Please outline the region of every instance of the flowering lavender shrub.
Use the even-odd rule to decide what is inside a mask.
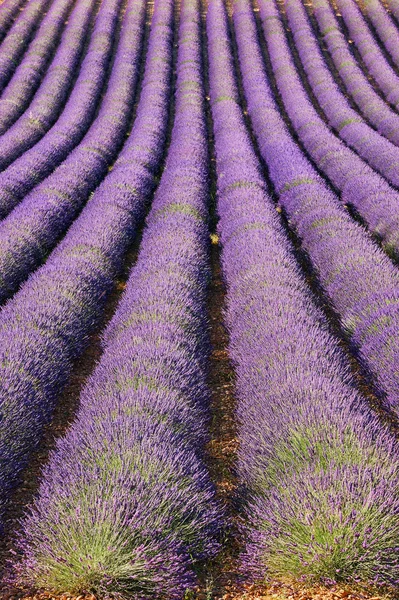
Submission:
[[[365,221],[370,231],[380,238],[385,251],[399,258],[399,194],[392,187],[334,135],[317,113],[305,91],[292,60],[285,35],[274,0],[260,0],[259,4],[264,34],[272,67],[276,78],[277,85],[289,117],[299,139],[318,167],[341,193],[341,202],[352,205]]]
[[[115,158],[125,138],[133,105],[135,88],[137,81],[145,12],[141,1],[127,11],[106,95],[104,96],[100,111],[95,121],[81,142],[58,168],[31,192],[24,199],[0,225],[0,300],[7,298],[29,274],[32,270],[40,264],[73,220],[92,191],[106,174],[110,165]]]
[[[199,2],[195,0],[184,0],[182,6],[178,55],[175,122],[166,166],[148,218],[137,263],[130,275],[126,290],[104,337],[105,352],[82,393],[77,419],[55,450],[45,471],[38,498],[24,524],[21,544],[25,557],[18,569],[22,581],[56,591],[116,594],[123,598],[181,598],[186,588],[196,582],[192,567],[198,560],[211,557],[218,548],[217,535],[220,528],[220,513],[214,498],[214,490],[202,460],[203,444],[207,436],[208,396],[206,373],[208,346],[206,316],[206,292],[208,276],[208,162],[201,57]]]
[[[343,140],[374,168],[380,172],[392,185],[399,185],[399,148],[393,144],[369,126],[356,111],[352,109],[348,101],[337,85],[323,58],[317,41],[309,24],[304,6],[300,0],[285,0],[285,7],[290,28],[294,37],[296,47],[313,91],[317,100],[328,119],[330,126],[335,129]],[[399,141],[399,115],[395,114],[397,135]],[[397,78],[397,91],[399,103],[399,78]]]
[[[4,132],[27,107],[43,76],[54,51],[58,44],[63,27],[73,4],[74,0],[60,0],[51,5],[43,19],[34,38],[14,74],[0,98],[0,133]]]
[[[0,6],[0,42],[2,42],[4,38],[12,24],[21,7],[25,2],[25,0],[5,0]]]
[[[141,95],[133,129],[113,169],[104,180],[45,264],[26,283],[19,292],[0,312],[0,416],[0,522],[12,487],[18,482],[19,473],[40,441],[44,425],[49,421],[60,390],[67,380],[73,363],[85,346],[89,334],[97,322],[117,272],[121,267],[124,255],[143,217],[145,206],[154,187],[165,141],[170,91],[171,51],[173,32],[173,18],[172,1],[157,4],[153,16]]]
[[[397,544],[399,531],[398,448],[394,436],[383,426],[354,387],[346,359],[328,329],[324,316],[317,308],[294,258],[293,253],[268,193],[244,123],[236,86],[223,0],[212,0],[209,5],[207,28],[209,44],[211,97],[217,159],[219,230],[222,247],[222,268],[227,287],[227,324],[230,336],[230,352],[236,372],[240,447],[238,469],[247,492],[245,511],[248,526],[245,530],[246,552],[243,556],[244,569],[260,580],[270,576],[302,576],[312,579],[355,579],[377,583],[397,583],[399,579]],[[235,22],[240,52],[247,42],[245,61],[251,56],[256,32],[248,2],[235,2]],[[253,68],[244,72],[255,87],[262,72]],[[296,159],[290,162],[279,156],[278,160],[287,171]],[[266,95],[265,114],[275,119]]]
[[[112,52],[117,29],[118,17],[121,6],[121,0],[103,0],[91,39],[90,44],[74,87],[61,115],[55,124],[34,147],[29,149],[4,171],[0,175],[0,219],[4,218],[28,192],[52,172],[67,156],[72,150],[83,138],[91,124],[107,79],[107,68],[112,57]]]
[[[51,0],[30,0],[26,4],[21,12],[17,17],[8,32],[6,38],[1,45],[0,52],[0,92],[4,89],[13,73],[40,21]]]
[[[333,12],[328,2],[324,0],[313,0],[313,10],[319,29],[321,37],[325,43],[340,76],[347,90],[366,118],[377,127],[378,131],[384,135],[395,144],[399,146],[399,117],[396,112],[391,110],[373,88],[351,53],[344,35],[340,30]],[[371,35],[366,57],[361,49],[362,57],[366,60],[367,68],[376,80],[383,91],[387,99],[397,110],[399,103],[399,96],[398,91],[399,77],[387,63]],[[356,24],[356,31],[351,27],[350,34],[354,36],[354,41],[359,43],[359,39],[367,34],[367,27],[362,27],[363,16],[358,11],[355,18],[361,21]],[[350,0],[344,4],[348,6],[347,20],[351,6]],[[378,55],[377,62],[375,62],[376,53]]]
[[[20,107],[11,104],[10,112],[4,118],[0,126],[0,170],[5,169],[10,163],[40,140],[55,122],[63,108],[76,73],[79,69],[81,57],[85,43],[90,35],[90,23],[92,19],[95,6],[95,0],[83,0],[77,2],[69,18],[59,46],[42,82],[27,110],[23,113],[15,123],[9,127],[11,116],[14,120],[15,112]]]
[[[395,367],[399,354],[399,347],[392,338],[393,331],[399,328],[399,313],[396,299],[399,293],[399,276],[396,268],[366,233],[339,204],[339,200],[317,173],[292,139],[275,104],[263,65],[254,21],[250,15],[247,2],[238,0],[235,5],[234,16],[244,88],[248,102],[248,109],[263,157],[266,163],[281,205],[284,209],[291,225],[296,231],[317,272],[321,284],[327,293],[356,352],[366,368],[373,376],[376,390],[387,406],[399,412],[398,382]]]
[[[362,7],[367,15],[374,29],[384,46],[396,66],[399,66],[399,47],[397,41],[398,31],[391,17],[378,0],[363,0]],[[399,3],[396,2],[397,7],[399,8]]]

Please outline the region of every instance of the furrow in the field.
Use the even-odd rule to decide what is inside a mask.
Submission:
[[[224,6],[221,0],[212,0],[208,13],[211,95],[217,157],[219,230],[222,247],[222,267],[227,286],[227,321],[230,337],[230,351],[237,377],[239,456],[238,472],[248,495],[243,497],[247,524],[244,530],[246,552],[243,557],[244,568],[259,581],[271,576],[298,576],[312,579],[357,580],[371,584],[396,583],[399,564],[395,548],[399,530],[397,483],[399,464],[397,443],[355,389],[349,373],[349,367],[336,339],[330,335],[324,316],[318,309],[297,265],[294,253],[266,187],[241,111]],[[249,2],[234,2],[236,31],[240,49],[244,45],[250,57],[255,48],[247,48],[256,32]],[[257,86],[259,70],[246,64],[245,74]],[[267,127],[269,108],[265,107],[265,121]]]
[[[51,4],[40,25],[33,40],[25,53],[21,62],[16,69],[12,77],[0,98],[0,135],[22,114],[28,105],[39,85],[44,75],[57,47],[64,27],[75,0],[57,0]]]
[[[0,175],[0,220],[5,218],[30,190],[36,186],[56,168],[80,142],[92,124],[96,122],[95,117],[102,105],[101,98],[109,84],[109,78],[113,57],[116,50],[118,37],[118,25],[121,15],[122,0],[103,0],[80,72],[72,91],[58,120],[37,144],[28,150],[4,171]]]
[[[156,182],[156,176],[161,163],[167,130],[172,62],[173,16],[172,1],[157,3],[152,21],[143,83],[134,126],[113,169],[104,180],[64,238],[42,268],[32,275],[19,292],[0,312],[0,334],[2,353],[0,359],[0,476],[2,495],[0,499],[2,513],[12,488],[18,481],[18,475],[39,443],[45,425],[50,419],[59,394],[68,379],[74,363],[85,347],[89,336],[101,316],[107,298],[128,249],[135,237]],[[139,9],[143,10],[143,3],[131,0],[129,6],[130,21],[137,21]]]
[[[339,204],[338,199],[325,184],[292,139],[281,118],[272,96],[265,72],[262,68],[262,60],[254,24],[248,21],[247,26],[248,43],[252,48],[250,54],[244,49],[243,38],[239,37],[241,66],[252,123],[264,158],[280,202],[315,268],[320,282],[341,320],[341,324],[363,365],[373,375],[374,387],[388,408],[399,411],[398,378],[395,368],[399,355],[399,347],[394,332],[399,326],[399,274],[397,269],[361,227],[352,220]],[[261,5],[270,57],[278,79],[277,63],[281,67],[286,65],[286,59],[278,32],[283,33],[274,5],[261,0]],[[250,77],[253,71],[257,73],[257,80]],[[299,111],[298,97],[294,99]]]
[[[389,183],[395,186],[399,186],[399,148],[385,138],[367,124],[358,112],[352,109],[345,96],[340,90],[322,57],[319,46],[307,18],[306,12],[301,1],[293,0],[285,0],[284,7],[299,59],[303,67],[316,100],[326,115],[330,126],[340,138],[371,166],[387,179]],[[398,140],[399,138],[399,115],[397,115],[398,129]],[[399,84],[398,86],[398,100],[399,98]]]
[[[16,17],[22,9],[22,6],[25,4],[26,0],[5,0],[0,6],[0,43],[2,42],[7,33],[10,28]]]
[[[385,0],[387,7],[395,18],[399,26],[399,0]]]
[[[96,0],[78,0],[70,16],[57,51],[40,86],[28,108],[10,128],[5,131],[4,126],[1,130],[2,134],[0,138],[0,170],[4,170],[7,166],[41,139],[54,124],[59,116],[78,76],[81,61],[85,46],[90,50],[90,37],[92,33],[92,22],[97,4]],[[71,132],[73,129],[73,122],[71,118]],[[9,121],[4,121],[8,127]]]
[[[383,135],[395,145],[399,145],[399,116],[396,111],[391,109],[375,91],[353,56],[344,35],[340,29],[333,11],[327,0],[312,0],[312,10],[319,29],[319,33],[328,50],[341,79],[346,87],[348,93],[356,103],[363,114],[376,128]],[[372,36],[370,36],[371,52],[369,47],[366,59],[366,63],[368,70],[382,88],[386,98],[395,109],[399,104],[399,77],[385,60]],[[362,23],[368,31],[362,16],[358,11],[359,22],[357,28],[362,29]],[[354,31],[349,31],[355,42],[359,37]],[[347,9],[351,10],[351,0],[347,3]],[[378,67],[374,60],[378,54]],[[362,54],[363,45],[359,50]]]
[[[179,34],[175,120],[165,169],[148,217],[137,262],[130,275],[124,295],[104,337],[104,354],[82,393],[77,419],[52,456],[31,513],[25,521],[20,545],[24,558],[16,567],[20,581],[50,590],[77,593],[89,589],[98,594],[134,598],[165,597],[179,599],[197,582],[193,566],[213,555],[218,548],[217,537],[220,527],[220,513],[203,458],[209,418],[209,391],[206,384],[209,344],[207,327],[206,302],[209,268],[208,202],[209,198],[207,135],[205,120],[201,52],[199,3],[195,0],[182,0]]]

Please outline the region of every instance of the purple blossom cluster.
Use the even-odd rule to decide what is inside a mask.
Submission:
[[[396,439],[381,423],[354,388],[347,361],[328,329],[324,315],[317,309],[293,255],[293,251],[268,193],[244,122],[236,84],[225,11],[222,0],[212,0],[209,5],[207,28],[209,45],[211,98],[217,163],[219,230],[222,247],[222,268],[227,287],[227,322],[230,338],[230,351],[237,377],[236,386],[239,446],[238,472],[243,482],[246,518],[244,568],[257,578],[290,575],[331,580],[348,579],[398,584],[399,578],[398,539],[399,530],[398,449]],[[234,17],[241,60],[246,67],[255,50],[255,62],[244,73],[255,89],[263,72],[256,67],[260,56],[255,43],[256,35],[251,8],[247,0],[234,3]],[[276,137],[275,158],[287,172],[297,158],[288,159],[276,151],[277,145],[286,143],[276,130],[269,135]],[[269,105],[267,95],[262,109],[265,127],[275,120],[275,109]],[[293,168],[292,190],[296,182]]]
[[[4,112],[4,119],[0,125],[0,169],[4,170],[10,163],[40,140],[55,122],[63,108],[69,94],[76,74],[79,70],[80,62],[85,43],[90,35],[90,25],[96,4],[95,0],[80,1],[77,2],[70,15],[58,48],[42,82],[27,110],[22,114],[14,124],[9,127],[11,121],[20,110],[20,104],[12,104],[7,116]],[[9,91],[7,87],[5,93]]]
[[[93,190],[103,179],[121,147],[126,136],[134,102],[136,85],[138,76],[145,16],[142,0],[126,13],[107,91],[103,99],[98,116],[81,142],[62,163],[40,184],[34,188],[0,225],[0,302],[10,296],[26,278],[44,259],[79,212]]]
[[[259,145],[281,205],[284,209],[291,225],[295,230],[318,275],[319,281],[326,292],[355,350],[365,367],[373,376],[376,390],[389,408],[399,412],[399,382],[395,367],[399,358],[399,345],[394,332],[399,330],[399,275],[396,268],[377,245],[340,205],[339,200],[317,173],[291,137],[275,104],[264,67],[254,22],[250,16],[247,0],[237,1],[234,12],[240,63],[248,109]]]
[[[396,20],[399,21],[399,1],[397,0],[386,0],[386,4],[394,17],[395,17]]]
[[[317,100],[328,120],[329,124],[350,147],[357,151],[359,155],[384,176],[391,184],[399,186],[399,148],[393,144],[369,126],[357,112],[351,108],[348,100],[340,90],[322,56],[318,42],[308,21],[305,9],[301,0],[285,0],[285,8],[290,28],[294,37],[295,45],[312,89]],[[399,115],[395,115],[398,124],[397,129],[399,141]],[[397,90],[399,102],[399,77]]]
[[[60,0],[52,3],[40,25],[33,40],[3,93],[0,98],[0,133],[4,132],[22,113],[27,107],[42,79],[51,58],[57,46],[67,18],[75,0]]]
[[[133,129],[114,167],[96,191],[70,229],[43,266],[31,276],[18,293],[0,311],[0,505],[1,518],[12,487],[17,483],[19,474],[41,438],[44,425],[49,421],[60,390],[70,375],[73,363],[85,346],[89,334],[98,321],[117,272],[143,218],[146,204],[155,185],[165,142],[169,104],[173,26],[172,2],[156,4],[152,22],[141,94]],[[145,3],[131,1],[129,6],[137,12],[129,14],[131,22],[140,19]]]
[[[259,0],[259,6],[268,53],[278,89],[292,125],[301,143],[320,171],[326,175],[336,189],[341,193],[340,198],[342,202],[355,208],[373,234],[380,239],[385,250],[395,256],[399,257],[399,194],[378,174],[340,140],[332,132],[317,112],[305,91],[294,64],[274,0]]]
[[[363,45],[359,48],[371,75],[375,78],[389,101],[396,109],[392,110],[371,86],[370,82],[357,63],[350,50],[344,35],[339,28],[336,18],[328,0],[313,0],[313,10],[322,39],[325,43],[337,70],[348,92],[368,120],[388,139],[399,147],[399,117],[397,110],[399,104],[399,77],[391,67],[387,64],[374,39],[369,35],[367,51]],[[357,25],[349,30],[356,44],[369,33],[360,12],[356,11]],[[351,0],[344,3],[349,12],[345,12],[347,21],[351,7]]]
[[[112,57],[121,5],[121,0],[103,0],[95,25],[90,44],[72,92],[57,122],[38,143],[28,150],[0,174],[0,219],[4,218],[29,191],[51,173],[68,155],[81,140],[91,125],[107,81],[108,67]],[[7,155],[6,164],[10,161]]]
[[[362,3],[364,11],[369,19],[374,29],[394,63],[399,68],[399,47],[397,39],[398,34],[398,30],[389,14],[380,3],[379,0],[367,0]],[[396,4],[399,13],[399,4],[397,1]]]
[[[206,303],[208,275],[208,154],[203,92],[200,6],[198,0],[184,0],[181,5],[174,128],[165,169],[148,217],[137,262],[130,275],[124,295],[104,335],[104,354],[82,392],[77,418],[65,437],[59,442],[46,468],[38,496],[24,524],[21,542],[24,560],[18,568],[21,581],[56,591],[73,593],[89,591],[99,594],[114,594],[122,598],[182,598],[186,589],[196,583],[193,567],[199,560],[210,558],[217,550],[221,518],[213,487],[202,459],[203,447],[207,434],[209,392],[206,383],[208,345]],[[163,0],[155,6],[172,5],[172,0]]]
[[[26,0],[5,0],[0,6],[0,44],[6,35],[12,24],[16,16],[21,9],[21,6],[24,4]]]
[[[29,0],[26,4],[21,12],[15,20],[0,48],[0,92],[4,89],[25,51],[38,25],[50,3],[50,0]]]

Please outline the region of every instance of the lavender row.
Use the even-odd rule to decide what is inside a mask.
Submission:
[[[59,46],[55,55],[41,84],[28,108],[6,132],[3,127],[0,139],[0,170],[5,169],[10,163],[40,140],[55,122],[63,108],[71,89],[76,73],[79,69],[81,59],[84,46],[90,33],[90,26],[96,2],[95,0],[78,1],[70,16]],[[19,105],[15,105],[15,111],[19,109]]]
[[[24,526],[20,544],[25,556],[19,571],[23,582],[53,591],[79,593],[89,590],[98,594],[135,598],[183,598],[186,590],[197,582],[192,568],[198,561],[212,556],[219,547],[216,539],[220,526],[220,517],[209,476],[201,458],[207,429],[209,393],[206,384],[206,361],[208,350],[206,319],[206,292],[208,276],[208,160],[202,76],[199,3],[195,0],[183,0],[178,55],[175,123],[165,170],[148,217],[137,263],[131,272],[123,298],[105,334],[105,352],[82,393],[77,419],[55,450],[45,471],[38,497]]]
[[[43,267],[31,276],[19,292],[0,312],[0,366],[0,513],[1,519],[11,490],[17,482],[19,474],[41,438],[44,425],[49,421],[60,390],[67,380],[74,361],[81,353],[93,328],[98,321],[117,272],[143,218],[144,210],[156,182],[155,176],[159,168],[165,141],[169,102],[173,29],[173,2],[167,1],[156,5],[152,22],[141,96],[134,127],[115,165]],[[144,3],[131,0],[129,8],[142,13]]]
[[[285,6],[286,12],[297,50],[312,89],[319,104],[327,117],[330,127],[334,128],[342,139],[373,167],[377,170],[393,185],[399,186],[399,148],[394,145],[368,125],[356,111],[352,109],[347,99],[340,90],[322,56],[319,46],[308,21],[305,9],[302,3],[295,0],[285,0]],[[399,126],[399,115],[397,119]]]
[[[397,111],[399,105],[399,76],[389,64],[375,39],[371,33],[366,23],[360,10],[352,0],[345,2],[338,0],[337,5],[344,20],[348,33],[355,44],[366,67],[368,72],[373,78],[389,103],[393,105]],[[396,29],[396,44],[398,41],[399,33]],[[385,13],[387,18],[389,19],[388,15]]]
[[[0,43],[2,42],[7,32],[11,26],[16,16],[22,8],[21,8],[24,3],[25,5],[25,0],[5,0],[0,6]]]
[[[261,0],[259,4],[264,34],[278,89],[293,127],[301,143],[315,163],[341,194],[340,198],[342,202],[355,208],[375,236],[379,237],[385,250],[395,256],[399,256],[399,194],[392,187],[334,135],[318,114],[304,89],[294,64],[274,0]]]
[[[107,80],[108,68],[112,56],[121,4],[121,0],[103,0],[91,38],[90,44],[75,84],[61,115],[55,124],[34,147],[28,150],[4,171],[0,175],[0,219],[4,218],[21,200],[31,189],[51,173],[67,156],[76,145],[81,141],[91,124]],[[9,156],[6,156],[6,165],[9,161]]]
[[[24,55],[23,59],[16,69],[9,83],[0,98],[0,135],[22,114],[28,105],[42,79],[51,58],[58,44],[66,20],[75,0],[60,0],[53,3],[43,18],[34,38]]]
[[[248,493],[245,508],[247,526],[244,532],[246,551],[242,557],[243,567],[259,580],[277,576],[299,576],[311,579],[356,579],[378,583],[398,582],[397,538],[399,531],[397,481],[399,466],[396,441],[366,406],[364,399],[355,391],[347,363],[336,341],[329,333],[323,316],[316,307],[293,256],[293,252],[265,186],[240,109],[224,8],[221,0],[215,0],[209,5],[208,20],[211,96],[217,158],[219,230],[222,247],[222,268],[227,287],[227,324],[230,336],[230,351],[237,377],[236,385],[239,446],[238,471]],[[240,47],[254,40],[252,13],[248,3],[238,0],[234,5],[236,30]],[[247,75],[255,82],[259,73],[251,68]]]
[[[286,211],[317,271],[321,283],[328,294],[356,352],[366,368],[373,376],[376,389],[387,406],[399,412],[398,380],[395,365],[399,357],[399,346],[393,333],[399,326],[399,315],[397,309],[399,297],[399,276],[397,270],[361,227],[357,225],[339,205],[337,197],[331,192],[294,143],[285,126],[274,103],[262,64],[259,47],[254,32],[249,29],[247,45],[251,44],[251,52],[248,56],[241,42],[240,54],[245,62],[242,66],[243,77],[251,116],[263,156],[268,165],[280,202]],[[251,79],[251,69],[259,75],[255,81]],[[262,15],[266,16],[266,3],[262,3]],[[272,62],[277,58],[271,53]],[[277,37],[269,36],[268,41]],[[275,20],[273,31],[277,29]]]
[[[248,15],[248,4],[240,2],[241,12],[237,9],[234,14],[243,84],[248,103],[248,109],[259,145],[281,205],[285,210],[291,226],[295,228],[326,292],[357,354],[369,373],[373,375],[375,388],[390,408],[399,412],[398,377],[394,366],[399,358],[399,345],[392,333],[399,328],[399,273],[383,252],[341,206],[338,198],[325,183],[294,142],[285,125],[273,97],[264,68],[254,22]]]
[[[377,34],[391,58],[397,67],[399,67],[399,57],[398,34],[398,30],[389,14],[388,13],[378,0],[368,0],[362,3],[364,10]],[[399,3],[396,3],[398,8],[399,10]]]
[[[17,17],[2,43],[0,49],[0,92],[4,89],[7,84],[32,37],[46,10],[50,4],[50,0],[30,0],[26,4],[21,12]]]
[[[129,13],[125,14],[121,37],[117,50],[107,91],[103,99],[99,114],[82,141],[59,167],[29,194],[0,225],[0,302],[11,295],[26,278],[44,259],[79,212],[93,190],[101,182],[118,153],[125,138],[132,112],[139,69],[139,63],[144,27],[142,9],[136,16]]]
[[[377,128],[379,132],[396,145],[399,145],[399,115],[389,107],[373,88],[351,53],[344,35],[340,30],[333,12],[328,2],[324,0],[314,0],[313,5],[313,12],[317,22],[321,37],[325,43],[337,70],[348,92],[368,120]],[[384,81],[384,92],[391,103],[397,108],[399,103],[398,87],[399,79],[393,70],[385,62],[385,57],[381,54],[378,65],[372,65],[371,60],[367,63],[373,77],[377,75],[375,67],[378,67],[379,73],[378,78],[380,82]],[[374,41],[374,50],[377,51],[376,45]]]
[[[399,20],[399,1],[397,0],[386,0],[388,6],[390,10],[396,19],[398,22]]]

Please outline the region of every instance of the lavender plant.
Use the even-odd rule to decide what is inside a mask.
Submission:
[[[348,101],[336,83],[322,56],[318,43],[308,22],[305,9],[302,2],[294,0],[285,0],[285,7],[289,25],[293,35],[298,52],[309,82],[317,100],[328,120],[329,124],[347,144],[357,152],[369,164],[378,171],[393,185],[399,185],[398,169],[399,163],[399,149],[367,124],[358,112],[352,109]],[[397,120],[397,138],[399,141],[399,115],[394,115]],[[398,87],[398,102],[399,100],[399,84]],[[390,132],[395,131],[393,126]],[[380,118],[384,117],[381,113]],[[384,119],[384,123],[388,122]]]
[[[45,471],[38,498],[25,522],[21,539],[24,561],[17,568],[20,580],[50,590],[73,593],[88,591],[125,598],[181,598],[187,588],[196,582],[192,567],[200,560],[212,556],[218,548],[217,535],[220,528],[220,512],[215,501],[214,490],[202,460],[208,417],[206,375],[208,345],[206,319],[206,291],[208,275],[208,159],[202,76],[199,3],[195,0],[184,0],[182,4],[178,54],[175,121],[166,166],[148,218],[137,263],[130,275],[126,290],[104,337],[104,354],[82,393],[77,419],[55,450]]]
[[[360,68],[349,49],[347,42],[337,23],[335,16],[328,2],[324,0],[313,0],[313,10],[319,29],[322,38],[325,43],[340,76],[347,90],[366,118],[384,135],[395,144],[399,146],[399,117],[395,111],[391,110],[383,100],[372,87],[366,76]],[[397,109],[399,101],[398,87],[399,83],[399,77],[387,63],[371,35],[368,40],[368,49],[365,55],[360,47],[359,48],[370,73],[377,81],[388,101]],[[356,12],[357,29],[351,28],[355,43],[368,34],[367,27],[362,27],[363,18],[360,12]],[[345,13],[348,19],[351,6],[350,0],[346,5],[348,9]],[[377,63],[373,60],[378,55]]]
[[[395,65],[399,67],[399,48],[397,42],[398,31],[392,19],[392,18],[378,0],[364,0],[361,4],[375,31],[380,39]],[[399,8],[399,3],[396,2],[397,7]]]
[[[133,129],[116,163],[45,264],[31,277],[11,301],[0,312],[1,363],[0,372],[0,523],[11,491],[17,482],[21,470],[40,441],[44,426],[50,419],[60,391],[68,378],[74,361],[80,354],[87,343],[88,335],[97,323],[124,256],[135,235],[151,193],[154,188],[165,142],[170,86],[173,22],[172,1],[157,3],[152,21],[142,91]]]
[[[396,269],[360,225],[354,222],[349,215],[340,205],[338,199],[317,173],[292,139],[275,104],[264,68],[254,21],[249,15],[247,1],[235,3],[234,17],[243,83],[248,103],[248,109],[263,158],[267,164],[280,204],[284,208],[290,224],[294,228],[318,275],[320,283],[326,292],[357,355],[368,372],[372,374],[375,389],[388,407],[397,412],[399,407],[398,386],[394,369],[399,349],[393,338],[393,331],[399,327],[399,313],[396,298],[399,291],[399,277]]]
[[[77,72],[79,72],[81,58],[84,46],[91,33],[91,22],[96,4],[95,0],[83,1],[78,1],[69,18],[59,46],[42,82],[27,110],[10,126],[10,114],[14,118],[14,108],[19,110],[19,105],[10,105],[13,107],[0,128],[0,169],[4,170],[10,163],[40,140],[56,121],[71,91],[71,86]]]
[[[260,0],[259,7],[271,65],[275,75],[277,86],[292,125],[301,143],[320,170],[340,193],[340,198],[343,204],[351,205],[363,219],[372,234],[380,239],[384,250],[395,257],[399,257],[399,224],[398,217],[399,195],[389,184],[334,135],[318,114],[304,89],[292,60],[285,35],[274,0]]]
[[[6,35],[12,24],[16,16],[25,2],[25,0],[5,0],[0,6],[0,44]]]
[[[82,139],[92,123],[107,80],[107,73],[113,50],[121,4],[121,0],[104,0],[101,6],[87,53],[72,92],[61,115],[55,124],[34,147],[28,150],[4,171],[0,175],[0,219],[4,218],[21,200],[26,194],[46,177],[61,163]]]
[[[248,526],[243,530],[246,550],[242,557],[244,570],[259,579],[288,575],[314,580],[359,580],[363,582],[397,584],[399,577],[397,542],[399,530],[398,507],[398,449],[396,439],[372,412],[354,387],[347,361],[328,329],[325,318],[316,306],[293,255],[293,251],[269,195],[243,119],[235,77],[223,0],[212,0],[209,5],[207,26],[209,45],[211,98],[217,162],[219,230],[222,247],[222,268],[227,287],[226,321],[230,337],[230,355],[236,370],[239,431],[238,471],[246,491],[244,510]],[[253,16],[247,1],[234,3],[235,21],[240,52],[246,41],[245,65],[253,51]],[[255,88],[260,72],[253,68],[244,72]],[[264,125],[274,116],[266,98]],[[280,155],[278,160],[287,171],[296,160],[287,161]]]
[[[14,73],[14,74],[0,98],[0,134],[5,131],[27,107],[43,76],[54,51],[58,44],[64,26],[75,0],[61,0],[52,4],[43,19],[32,42]]]

